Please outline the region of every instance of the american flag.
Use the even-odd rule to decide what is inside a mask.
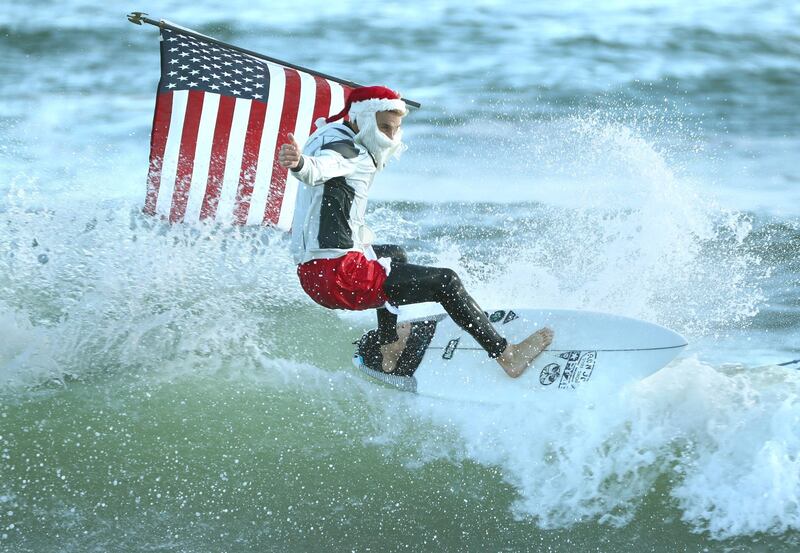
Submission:
[[[272,225],[287,231],[291,226],[297,182],[277,161],[278,150],[292,132],[301,145],[312,132],[316,119],[340,112],[348,87],[326,78],[262,59],[211,39],[173,27],[161,27],[161,72],[152,131],[144,213],[164,215],[171,222],[211,221],[241,225]]]

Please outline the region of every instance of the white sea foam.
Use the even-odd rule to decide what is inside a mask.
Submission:
[[[698,422],[705,421],[705,428],[695,428],[697,440],[690,463],[684,463],[680,483],[672,492],[683,510],[683,519],[699,529],[708,530],[712,535],[724,537],[761,532],[779,533],[800,528],[800,437],[797,430],[800,419],[800,373],[780,367],[764,368],[706,379],[701,385],[707,395]],[[685,380],[690,380],[684,371]]]
[[[53,358],[53,336],[47,329],[34,327],[26,318],[21,316],[12,308],[3,302],[0,302],[0,335],[2,339],[0,343],[0,389],[5,386],[19,384],[35,384],[51,379],[61,380],[64,373],[58,370],[58,365]]]
[[[800,373],[787,373],[785,369],[723,371],[691,359],[685,359],[614,396],[594,396],[588,392],[517,405],[495,406],[463,404],[419,399],[415,410],[436,426],[449,429],[454,441],[444,447],[439,436],[422,445],[423,463],[445,457],[455,464],[467,460],[499,468],[504,480],[515,486],[520,496],[513,507],[518,518],[533,518],[543,528],[565,528],[579,522],[594,521],[611,525],[624,525],[631,521],[659,480],[668,482],[668,501],[678,505],[685,523],[718,539],[761,532],[778,533],[800,529],[798,462],[800,455],[800,438],[796,431],[800,410]]]
[[[0,249],[5,251],[0,279],[0,323],[4,328],[4,342],[0,350],[5,384],[30,384],[34,381],[66,374],[77,376],[99,370],[146,369],[174,366],[186,370],[232,360],[249,349],[270,351],[277,342],[275,324],[290,304],[307,302],[294,278],[290,255],[279,233],[266,229],[234,229],[169,227],[141,216],[136,208],[109,202],[102,208],[76,201],[50,210],[37,195],[21,191],[10,196],[5,233],[0,238]]]
[[[499,307],[512,303],[529,307],[555,307],[599,310],[646,319],[669,326],[692,336],[705,335],[747,323],[764,297],[761,285],[772,269],[762,263],[761,255],[744,246],[752,231],[752,219],[724,208],[699,192],[701,187],[689,176],[673,168],[667,153],[660,151],[633,127],[595,115],[545,125],[533,124],[529,130],[539,145],[506,143],[519,157],[534,148],[530,164],[556,169],[556,160],[564,160],[557,169],[558,186],[549,186],[542,169],[536,178],[525,177],[523,172],[506,174],[494,190],[492,200],[514,201],[514,182],[529,188],[527,197],[542,203],[496,206],[490,210],[439,210],[426,216],[438,219],[435,224],[421,223],[421,234],[447,223],[456,235],[469,224],[488,233],[505,232],[508,237],[489,246],[490,255],[477,255],[448,236],[440,240],[435,264],[453,267],[459,271],[480,304]]]

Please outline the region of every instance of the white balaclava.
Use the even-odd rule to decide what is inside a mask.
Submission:
[[[402,142],[402,131],[398,130],[396,137],[391,139],[378,130],[376,116],[377,112],[384,111],[397,111],[404,115],[408,112],[406,106],[399,93],[382,86],[372,86],[368,87],[359,87],[351,90],[343,110],[337,114],[329,117],[324,121],[329,123],[346,116],[355,121],[359,129],[355,141],[365,147],[375,159],[378,171],[382,170],[391,157],[398,158],[407,148]]]
[[[365,147],[375,159],[378,172],[383,170],[390,159],[394,158],[398,160],[407,147],[402,141],[403,130],[399,128],[393,140],[378,129],[376,116],[377,112],[369,111],[361,111],[354,116],[359,130],[355,138],[355,141]]]

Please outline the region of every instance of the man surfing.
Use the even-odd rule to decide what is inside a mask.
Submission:
[[[373,245],[374,235],[365,222],[368,194],[376,175],[383,170],[390,159],[398,157],[407,148],[402,141],[402,120],[409,113],[399,94],[383,86],[353,88],[341,112],[317,123],[317,129],[309,138],[302,150],[291,134],[279,150],[279,163],[292,171],[299,181],[292,231],[292,249],[302,289],[317,303],[327,308],[352,310],[377,309],[378,331],[371,334],[378,359],[376,370],[395,372],[411,331],[410,325],[397,325],[397,306],[427,302],[438,302],[456,323],[473,337],[510,377],[517,378],[552,341],[553,333],[548,327],[537,331],[518,344],[509,344],[495,329],[484,312],[467,292],[457,274],[451,269],[409,264],[404,249],[395,245]]]

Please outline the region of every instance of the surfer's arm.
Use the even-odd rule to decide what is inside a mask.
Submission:
[[[314,186],[323,184],[332,178],[350,175],[355,172],[358,150],[348,142],[343,141],[325,144],[316,156],[301,155],[298,166],[292,169],[292,174],[307,185]]]

